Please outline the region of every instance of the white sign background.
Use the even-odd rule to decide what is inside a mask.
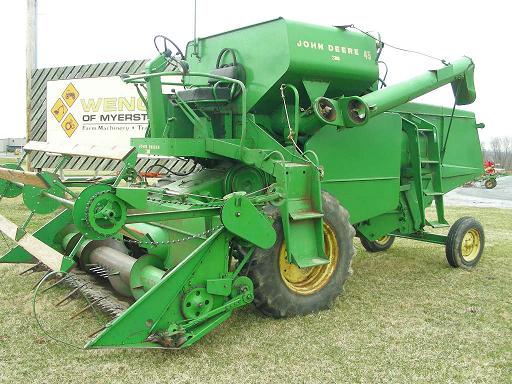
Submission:
[[[47,86],[47,142],[51,143],[74,144],[111,145],[130,145],[130,138],[137,138],[144,137],[148,125],[147,113],[134,85],[124,83],[120,78],[116,77],[106,77],[48,81]],[[64,102],[63,92],[71,82],[78,92],[78,97],[71,107],[65,106],[69,109],[59,123],[52,113],[52,107],[59,98]],[[78,123],[78,127],[69,137],[61,125],[70,112]]]

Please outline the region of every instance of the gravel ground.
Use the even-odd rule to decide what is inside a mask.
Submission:
[[[486,189],[483,185],[483,183],[475,183],[475,187],[461,187],[454,190],[445,195],[444,201],[447,206],[464,206],[483,207],[506,208],[512,209],[512,176],[510,176],[497,178],[497,186],[493,189]]]

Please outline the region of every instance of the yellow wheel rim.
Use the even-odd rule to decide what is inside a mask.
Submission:
[[[463,259],[467,261],[471,261],[475,259],[478,255],[480,250],[481,244],[480,233],[475,229],[471,229],[467,231],[463,238],[461,246],[461,251]]]
[[[385,246],[388,241],[389,241],[390,237],[391,236],[387,235],[385,236],[384,236],[379,239],[374,241],[376,243],[379,245]]]
[[[339,253],[339,248],[335,234],[333,230],[328,224],[324,222],[324,241],[326,254],[330,262],[326,264],[314,267],[304,268],[300,268],[294,264],[288,262],[286,246],[284,240],[281,246],[279,256],[279,267],[282,280],[289,289],[296,293],[304,295],[310,295],[322,289],[330,280],[336,269]]]

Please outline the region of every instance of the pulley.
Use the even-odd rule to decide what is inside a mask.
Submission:
[[[126,221],[127,209],[126,205],[123,200],[116,196],[114,190],[111,186],[103,184],[95,184],[84,189],[75,202],[73,212],[73,221],[76,226],[87,238],[98,240],[107,238],[114,235],[122,228]]]

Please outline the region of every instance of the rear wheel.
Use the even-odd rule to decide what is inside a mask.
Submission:
[[[470,269],[475,267],[479,261],[483,252],[485,239],[482,225],[475,219],[471,217],[462,217],[453,224],[449,231],[445,248],[447,260],[452,267]]]
[[[497,180],[494,178],[490,178],[486,180],[484,184],[486,188],[487,189],[491,189],[495,188],[497,184]]]
[[[394,242],[395,241],[395,237],[394,236],[386,235],[377,240],[373,241],[367,240],[366,238],[362,237],[360,239],[361,243],[366,250],[370,252],[379,252],[384,251],[390,248]]]
[[[257,308],[264,314],[275,317],[285,317],[309,313],[328,308],[336,297],[341,294],[343,285],[349,273],[350,263],[354,253],[353,242],[355,231],[348,221],[348,212],[342,208],[334,197],[323,191],[322,198],[324,214],[324,242],[326,254],[331,263],[308,268],[300,268],[288,261],[280,216],[276,218],[274,225],[277,235],[276,243],[271,249],[265,250],[259,248],[255,250],[247,272],[254,284],[254,302]]]

